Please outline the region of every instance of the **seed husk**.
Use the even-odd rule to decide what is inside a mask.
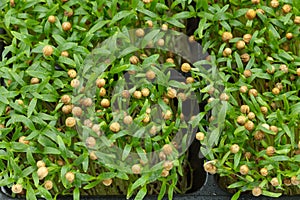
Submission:
[[[187,73],[191,70],[191,67],[189,63],[183,63],[181,66],[181,71]]]
[[[254,135],[254,139],[256,140],[260,140],[264,139],[265,135],[262,131],[256,131]]]
[[[294,21],[295,24],[300,24],[300,16],[295,16]]]
[[[194,78],[192,77],[187,77],[186,79],[186,83],[189,84],[193,83],[194,82]],[[300,72],[299,71],[299,73],[300,73]],[[300,75],[299,74],[299,76],[300,76]]]
[[[138,28],[135,32],[136,36],[139,37],[143,37],[145,35],[145,31],[141,28]]]
[[[250,34],[245,34],[243,37],[243,41],[248,44],[250,41],[252,37],[252,35]]]
[[[262,193],[262,191],[260,187],[254,187],[252,190],[252,195],[258,197],[256,196],[260,196]]]
[[[252,131],[255,127],[254,123],[251,121],[247,121],[244,126],[248,131]]]
[[[41,180],[45,178],[48,174],[48,168],[46,167],[40,167],[39,169],[38,167],[37,174],[39,178],[39,180]]]
[[[172,88],[168,88],[167,95],[169,98],[175,98],[177,95],[177,91],[176,90]]]
[[[61,97],[61,102],[65,104],[69,104],[71,101],[71,97],[68,95],[66,94]]]
[[[24,139],[27,137],[25,136],[21,136],[18,141],[19,143],[28,144],[29,144],[29,141]]]
[[[110,130],[115,133],[119,132],[121,127],[120,128],[120,124],[117,122],[113,122],[110,126]]]
[[[75,174],[72,172],[67,172],[65,175],[66,180],[71,183],[73,183],[75,178]]]
[[[272,0],[270,3],[271,7],[276,8],[280,5],[279,4],[278,0]]]
[[[275,186],[279,186],[279,181],[277,177],[273,177],[275,178],[272,178],[270,182],[272,186],[277,187]]]
[[[250,89],[248,94],[250,95],[254,95],[252,96],[256,97],[258,96],[258,91],[255,89]]]
[[[17,184],[13,185],[11,190],[12,190],[13,193],[18,194],[22,192],[23,190],[23,186],[20,184]]]
[[[232,53],[232,49],[230,48],[226,48],[222,51],[224,52],[222,53],[224,57],[227,57],[231,55]]]
[[[245,53],[240,56],[243,63],[247,63],[250,59],[250,55],[247,53]]]
[[[64,31],[68,31],[71,30],[72,26],[70,22],[64,22],[63,21],[62,28]]]
[[[47,45],[43,48],[42,52],[43,51],[44,56],[51,56],[53,52],[54,51],[52,46],[51,45]]]
[[[91,151],[89,154],[90,159],[93,160],[97,160],[98,158],[95,153],[95,151]]]
[[[245,124],[247,119],[246,118],[245,116],[238,116],[237,121],[238,124],[243,125]]]
[[[51,15],[48,17],[48,22],[51,23],[55,23],[56,19],[55,16]]]
[[[162,47],[163,45],[164,47],[165,43],[164,39],[160,39],[157,41],[157,45]]]
[[[275,87],[275,88],[272,89],[272,93],[275,95],[277,95],[281,92],[280,91],[279,89]]]
[[[131,169],[133,174],[140,174],[141,172],[141,168],[140,164],[137,164],[133,165]]]
[[[77,73],[74,69],[70,69],[69,71],[68,69],[68,75],[69,77],[74,79],[75,77],[76,79]]]
[[[266,168],[261,168],[260,173],[262,176],[267,176],[268,174],[268,169]]]
[[[249,173],[249,169],[247,165],[244,165],[240,166],[240,173],[243,175],[247,175]]]
[[[161,28],[163,31],[167,31],[168,29],[168,25],[166,24],[162,24]]]
[[[231,144],[230,151],[231,153],[235,154],[239,152],[240,148],[238,144],[233,144],[232,146]]]
[[[75,126],[76,124],[76,119],[73,117],[68,117],[67,119],[66,117],[65,123],[67,127],[71,127],[70,128]]]
[[[123,120],[124,123],[128,125],[132,123],[133,121],[132,117],[130,116],[125,116]]]
[[[245,47],[245,42],[243,40],[239,40],[241,41],[236,42],[236,48],[240,50],[244,49]]]
[[[284,6],[283,4],[282,11],[286,14],[290,12],[292,8],[291,5],[287,4],[285,4]]]
[[[70,87],[77,88],[80,86],[80,81],[77,79],[73,79],[70,84],[72,86]]]
[[[110,101],[108,99],[104,98],[105,99],[102,99],[100,103],[102,107],[107,108],[110,106]]]
[[[142,96],[142,92],[140,91],[136,91],[133,93],[133,97],[137,99],[140,99]]]
[[[222,36],[222,40],[225,42],[228,42],[231,38],[232,40],[233,36],[231,32],[223,32]]]
[[[222,93],[220,96],[220,100],[224,101],[228,101],[229,100],[229,96],[225,93]]]
[[[248,91],[248,87],[246,86],[241,86],[239,90],[241,93],[246,93]]]
[[[98,78],[96,81],[96,84],[98,88],[101,88],[105,86],[106,82],[106,80],[102,78]]]
[[[252,76],[252,73],[250,69],[246,69],[245,71],[244,69],[244,76],[247,78]]]
[[[240,107],[240,111],[245,114],[249,113],[250,111],[250,107],[247,105],[243,105]]]
[[[53,182],[50,180],[46,180],[44,184],[44,188],[47,190],[51,190],[53,187]]]
[[[146,73],[146,78],[149,80],[153,80],[156,76],[155,72],[151,71],[153,70],[148,70]]]
[[[110,186],[112,183],[113,181],[110,177],[109,179],[105,179],[102,181],[103,185],[108,186]]]
[[[196,135],[196,139],[200,141],[203,141],[205,137],[205,134],[202,132],[197,132]]]
[[[47,166],[46,165],[44,161],[43,160],[39,160],[36,164],[36,165],[38,168],[43,167]]]
[[[273,146],[269,146],[268,148],[267,146],[266,153],[268,156],[273,156],[276,151],[276,150]]]
[[[173,149],[171,145],[169,144],[165,144],[162,149],[164,154],[167,155],[171,155],[173,151]]]

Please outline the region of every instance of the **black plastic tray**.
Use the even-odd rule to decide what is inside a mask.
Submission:
[[[215,177],[212,175],[208,175],[202,188],[195,192],[190,194],[182,195],[175,195],[173,199],[184,200],[230,200],[232,195],[220,189],[218,185],[216,184]],[[251,195],[241,195],[240,200],[267,200],[271,199],[284,200],[299,200],[300,196],[284,196],[277,198],[272,198],[263,196],[257,197],[255,197]],[[119,196],[92,196],[90,197],[81,197],[82,200],[119,200],[126,199],[125,197]],[[0,193],[0,199],[3,200],[15,200],[1,192]],[[57,199],[59,200],[70,200],[74,199],[70,196],[66,196],[68,197],[63,197]],[[145,200],[154,200],[158,198],[155,196],[146,196]],[[163,199],[167,200],[167,196]]]

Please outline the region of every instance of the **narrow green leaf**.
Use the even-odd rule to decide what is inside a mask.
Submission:
[[[281,196],[283,194],[281,193],[277,193],[271,192],[264,190],[262,191],[262,195],[270,197],[274,197],[277,198]]]
[[[123,11],[118,12],[112,19],[109,25],[111,26],[112,25],[118,21],[124,18],[133,14],[132,11],[123,10]]]
[[[35,98],[33,98],[30,102],[29,107],[28,105],[27,116],[29,119],[35,109],[37,103],[37,99]]]
[[[30,129],[33,130],[35,130],[35,127],[31,120],[26,117],[22,115],[21,115],[16,114],[12,115],[10,120],[7,122],[7,126],[8,125],[15,123],[20,122],[22,123]]]
[[[241,190],[240,190],[234,194],[231,198],[231,200],[238,200],[240,196],[241,192]]]
[[[147,189],[146,185],[141,189],[140,189],[135,198],[135,200],[141,200],[145,197],[147,193]]]
[[[30,181],[29,183],[29,178],[28,181],[26,185],[26,199],[35,200],[37,200],[35,193],[32,187]]]
[[[126,144],[123,150],[122,158],[123,162],[128,156],[132,148],[133,147],[129,144]]]

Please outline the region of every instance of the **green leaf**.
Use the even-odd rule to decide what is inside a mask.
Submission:
[[[289,125],[283,124],[282,123],[282,128],[283,128],[285,132],[288,136],[290,139],[290,140],[294,142],[295,140],[295,136],[293,131],[291,131],[289,127],[287,126]]]
[[[31,120],[26,117],[22,115],[21,115],[16,114],[12,115],[10,120],[7,123],[7,125],[13,124],[19,122],[23,123],[26,126],[30,129],[33,130],[35,130],[35,127]]]
[[[171,184],[168,189],[168,199],[171,200],[173,199],[174,190],[174,186],[175,185]]]
[[[172,18],[167,18],[166,20],[168,23],[173,25],[179,28],[185,28],[185,25],[180,22],[179,21],[179,20]]]
[[[231,200],[238,200],[240,196],[241,192],[241,190],[240,190],[234,194],[231,198]]]
[[[193,17],[193,16],[192,12],[186,11],[182,11],[184,12],[177,13],[172,16],[172,18],[177,19],[184,19]]]
[[[80,180],[84,182],[88,182],[91,181],[95,179],[96,178],[91,175],[82,173],[76,173],[76,179]]]
[[[124,18],[133,14],[133,12],[131,11],[124,10],[119,12],[112,18],[112,19],[109,25],[111,26],[112,25],[118,21]]]
[[[52,200],[53,199],[51,193],[43,187],[41,185],[40,187],[39,185],[38,190],[41,194],[46,200]]]
[[[148,180],[149,179],[149,175],[147,174],[145,175],[143,175],[132,184],[130,188],[129,186],[127,197],[130,197],[131,196],[133,191],[137,188],[141,186],[144,186]]]
[[[132,148],[133,147],[129,144],[126,144],[123,150],[122,159],[123,162],[128,156]]]
[[[61,137],[61,136],[58,135],[57,138],[57,142],[59,146],[59,149],[62,155],[62,156],[67,158],[67,150],[63,140]]]
[[[54,34],[53,36],[52,34],[52,36],[57,44],[59,45],[57,46],[63,46],[66,42],[66,41],[62,36]]]
[[[106,20],[104,21],[103,19],[99,19],[99,21],[98,19],[94,26],[89,29],[89,34],[92,34],[100,29],[110,21]]]
[[[277,155],[279,156],[274,156],[270,157],[270,160],[274,161],[273,162],[288,161],[289,159],[289,157],[287,156],[281,155]]]
[[[242,151],[240,151],[234,155],[234,170],[236,170],[240,163],[241,158],[242,154]]]
[[[28,105],[27,116],[29,119],[32,114],[35,108],[37,103],[37,99],[35,98],[33,98],[30,102],[29,107]]]
[[[271,34],[272,34],[274,38],[279,39],[280,39],[280,35],[277,31],[272,24],[269,24],[268,28],[270,33]]]
[[[231,153],[229,150],[222,158],[221,163],[220,161],[220,165],[223,165],[224,164]]]
[[[22,172],[22,177],[27,177],[35,171],[36,171],[36,168],[32,166],[25,168]]]
[[[121,65],[115,65],[110,69],[110,73],[113,74],[117,74],[121,72],[123,72],[129,68],[131,66],[129,64],[125,65],[119,66]]]
[[[146,185],[141,189],[140,189],[135,198],[135,200],[141,200],[145,197],[147,193],[147,189]]]
[[[128,175],[124,172],[119,171],[117,175],[115,176],[118,178],[124,180],[129,180],[129,179]]]
[[[29,151],[26,151],[26,158],[29,163],[33,166],[37,163],[36,162],[34,158],[33,157],[31,150],[27,150]]]
[[[228,186],[229,189],[235,188],[239,188],[247,184],[247,183],[243,181],[239,181],[237,182],[236,182]]]
[[[281,196],[283,194],[281,193],[277,193],[271,192],[264,190],[262,191],[262,195],[270,197],[276,197],[276,198]]]
[[[162,200],[166,192],[166,183],[165,179],[162,183],[159,194],[157,199],[160,200]]]
[[[20,84],[21,86],[25,86],[26,84],[23,80],[18,74],[18,73],[15,72],[10,69],[8,71],[11,76],[12,76],[14,80]]]
[[[63,63],[72,67],[76,67],[76,65],[75,61],[69,58],[62,56],[60,56],[58,60],[58,62]]]
[[[43,154],[51,154],[60,155],[61,153],[58,149],[51,147],[44,147]]]
[[[293,61],[294,59],[291,55],[286,52],[286,51],[279,49],[278,53],[279,57],[280,57],[288,61]]]
[[[243,64],[241,60],[240,55],[236,52],[234,52],[235,61],[236,61],[238,68],[238,69],[241,74],[244,70]]]
[[[80,200],[80,191],[78,187],[75,187],[74,191],[73,192],[73,200]]]
[[[32,187],[30,181],[29,183],[29,178],[28,181],[26,185],[26,199],[37,200],[35,193]]]
[[[97,178],[97,179],[102,181],[103,180],[111,178],[114,178],[117,174],[114,172],[103,172],[105,173],[101,173]]]
[[[159,16],[155,13],[142,7],[141,8],[137,8],[137,11],[142,13],[152,18],[157,19],[158,17]]]
[[[90,183],[83,187],[84,190],[87,190],[92,188],[98,185],[99,185],[102,180],[97,180],[95,181]]]

